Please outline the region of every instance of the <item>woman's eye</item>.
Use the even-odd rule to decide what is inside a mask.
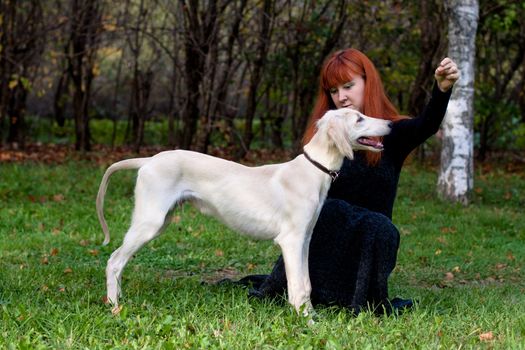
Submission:
[[[349,89],[353,87],[354,85],[354,83],[348,83],[344,85],[345,90],[346,89]]]
[[[333,88],[331,89],[329,89],[329,93],[332,95],[336,93],[337,91],[337,89]]]

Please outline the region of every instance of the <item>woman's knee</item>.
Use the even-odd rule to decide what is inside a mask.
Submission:
[[[369,210],[349,203],[343,200],[339,199],[331,199],[326,200],[322,208],[318,221],[327,222],[338,225],[338,227],[345,227],[349,225],[352,226],[359,223],[363,217],[367,215],[370,211]]]
[[[370,211],[363,219],[363,226],[369,233],[373,233],[375,240],[379,243],[383,245],[393,245],[396,249],[399,245],[400,234],[396,227],[388,217],[380,213]]]
[[[337,227],[341,227],[341,224],[345,222],[349,211],[349,204],[343,200],[335,199],[327,199],[324,204],[322,208],[317,222],[317,226],[323,227],[330,226]]]
[[[368,210],[368,209],[353,205],[343,200],[337,199],[327,199],[322,208],[318,221],[314,230],[314,236],[322,231],[325,241],[329,236],[338,232],[345,235],[366,235],[370,240],[377,241],[382,244],[395,245],[396,250],[399,244],[399,232],[388,217],[380,213]]]

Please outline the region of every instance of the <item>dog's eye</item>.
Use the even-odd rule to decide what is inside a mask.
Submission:
[[[360,115],[357,119],[356,123],[360,123],[360,122],[364,121],[364,118],[361,116]]]

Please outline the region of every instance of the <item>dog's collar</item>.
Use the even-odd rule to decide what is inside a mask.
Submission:
[[[328,169],[324,166],[318,162],[312,159],[304,149],[303,148],[303,153],[306,159],[312,163],[315,166],[322,171],[331,176],[333,182],[337,179],[339,175],[339,171],[331,170]]]

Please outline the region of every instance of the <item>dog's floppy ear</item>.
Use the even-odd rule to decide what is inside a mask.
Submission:
[[[337,115],[331,115],[326,122],[327,122],[327,134],[341,154],[350,159],[353,159],[354,155],[352,147],[349,141],[349,133],[348,126],[346,122],[344,117]]]

